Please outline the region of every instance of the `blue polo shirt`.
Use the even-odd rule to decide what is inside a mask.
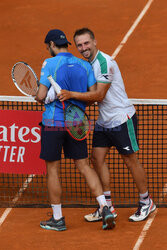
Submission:
[[[89,87],[93,86],[96,82],[92,67],[88,62],[78,58],[72,55],[71,53],[66,52],[64,53],[60,53],[54,57],[45,60],[42,67],[41,72],[40,83],[44,85],[49,89],[52,86],[47,78],[50,74],[61,88],[71,91],[82,92],[87,92]],[[42,124],[49,126],[64,126],[64,115],[63,111],[62,104],[59,100],[55,100],[55,101],[49,104],[45,105],[45,112],[43,113]],[[77,105],[85,111],[86,103],[78,100],[70,99],[70,102]],[[65,105],[68,105],[68,101],[65,101]]]

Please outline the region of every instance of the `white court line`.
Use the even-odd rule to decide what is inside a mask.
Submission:
[[[130,36],[133,32],[139,23],[146,13],[150,7],[154,0],[149,0],[144,8],[131,27],[124,37],[122,41],[121,41],[119,45],[113,53],[112,56],[113,60],[116,57],[127,41]],[[158,209],[156,209],[156,210],[152,216],[148,219],[144,226],[142,231],[133,249],[134,250],[138,250],[140,247],[151,225],[158,211]],[[163,189],[162,194],[163,195],[167,190],[167,185],[166,183]],[[161,200],[162,202],[162,197]]]
[[[156,210],[150,217],[145,224],[141,233],[133,249],[134,250],[139,250],[140,247],[143,242],[148,231],[152,223],[153,222],[156,215],[158,211],[158,209],[156,209]],[[162,202],[165,195],[166,197],[167,193],[167,182],[164,186],[163,191],[162,189],[161,197],[159,201]]]
[[[23,185],[19,190],[17,194],[15,196],[12,201],[13,204],[15,204],[21,196],[24,191],[28,186],[29,184],[32,180],[35,175],[33,174],[31,175],[28,176],[28,177],[23,184]],[[0,226],[1,226],[3,222],[4,222],[6,218],[9,214],[11,212],[12,208],[6,208],[2,215],[1,214],[0,221]]]
[[[145,224],[141,233],[133,249],[134,250],[139,250],[140,247],[145,238],[146,235],[155,217],[158,211],[158,210],[157,208],[153,214],[152,214],[151,218],[149,218]]]
[[[119,45],[113,53],[111,57],[114,59],[120,51],[127,41],[130,36],[133,32],[141,20],[148,10],[154,0],[149,0],[146,5],[137,18],[129,30],[126,34],[123,39],[120,43]]]

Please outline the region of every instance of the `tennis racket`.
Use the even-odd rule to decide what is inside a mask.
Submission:
[[[27,63],[23,62],[18,62],[13,66],[12,71],[12,79],[15,85],[20,92],[25,95],[30,97],[36,95],[38,89],[39,83],[38,79],[34,71]]]
[[[67,102],[68,104],[66,108],[64,102],[62,102],[63,109],[64,113],[65,127],[67,131],[72,137],[74,139],[78,141],[82,141],[83,140],[89,135],[91,128],[91,126],[90,121],[88,116],[80,107],[69,102]],[[56,93],[59,94],[61,90],[61,88],[55,81],[52,76],[48,76],[48,79],[53,87],[54,87]]]

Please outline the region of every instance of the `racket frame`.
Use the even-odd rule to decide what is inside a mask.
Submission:
[[[68,128],[66,121],[65,120],[65,125],[66,129],[72,138],[78,141],[81,141],[87,138],[91,130],[91,123],[89,118],[87,114],[85,113],[87,112],[85,112],[77,105],[75,105],[71,103],[71,105],[75,106],[79,109],[85,114],[83,115],[86,115],[88,121],[89,125],[89,129],[84,137],[80,139],[73,136],[73,135]],[[64,108],[64,116],[66,116],[66,113],[65,104],[63,110]]]
[[[73,139],[78,140],[76,141],[81,141],[87,138],[91,130],[91,125],[90,120],[87,114],[77,105],[70,103],[70,104],[75,106],[79,109],[86,115],[89,125],[89,129],[84,137],[80,139],[73,136],[73,135],[68,128],[67,124],[66,126],[66,120],[65,123],[65,127],[67,131]],[[61,91],[61,87],[58,85],[57,81],[56,83],[55,81],[51,75],[50,75],[47,77],[51,84],[54,88],[55,91],[58,95]],[[64,120],[66,116],[66,110],[64,102],[61,102],[63,107],[64,115]]]
[[[12,79],[15,85],[20,92],[25,95],[29,97],[32,97],[32,95],[28,94],[21,89],[18,85],[16,80],[14,76],[14,72],[17,65],[19,64],[23,64],[29,68],[33,74],[36,80],[37,86],[39,86],[39,81],[36,74],[33,69],[32,69],[30,65],[27,64],[27,63],[23,61],[20,61],[18,62],[13,65],[11,73]]]

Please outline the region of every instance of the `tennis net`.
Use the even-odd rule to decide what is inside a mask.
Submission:
[[[137,99],[130,99],[135,106],[138,118],[138,136],[140,149],[137,154],[139,159],[145,170],[148,178],[148,183],[149,191],[155,203],[160,207],[167,207],[167,100]],[[0,173],[0,207],[48,207],[49,203],[47,189],[46,175],[24,174]],[[136,206],[138,199],[138,192],[130,174],[114,147],[113,147],[106,158],[106,162],[109,166],[111,179],[111,188],[112,200],[116,207],[131,207]],[[60,177],[63,189],[62,204],[66,207],[71,207],[96,206],[96,200],[91,194],[85,180],[74,166],[73,161],[64,159],[63,153],[62,155],[60,173]],[[13,110],[36,111],[40,112],[44,110],[44,106],[34,101],[33,98],[21,97],[0,96],[0,114],[2,110]],[[93,124],[97,121],[98,111],[97,105],[91,105],[87,111]],[[93,130],[91,133],[88,140],[89,157],[90,155]],[[0,124],[0,142],[2,142],[2,124]],[[0,164],[2,160],[0,157]]]

